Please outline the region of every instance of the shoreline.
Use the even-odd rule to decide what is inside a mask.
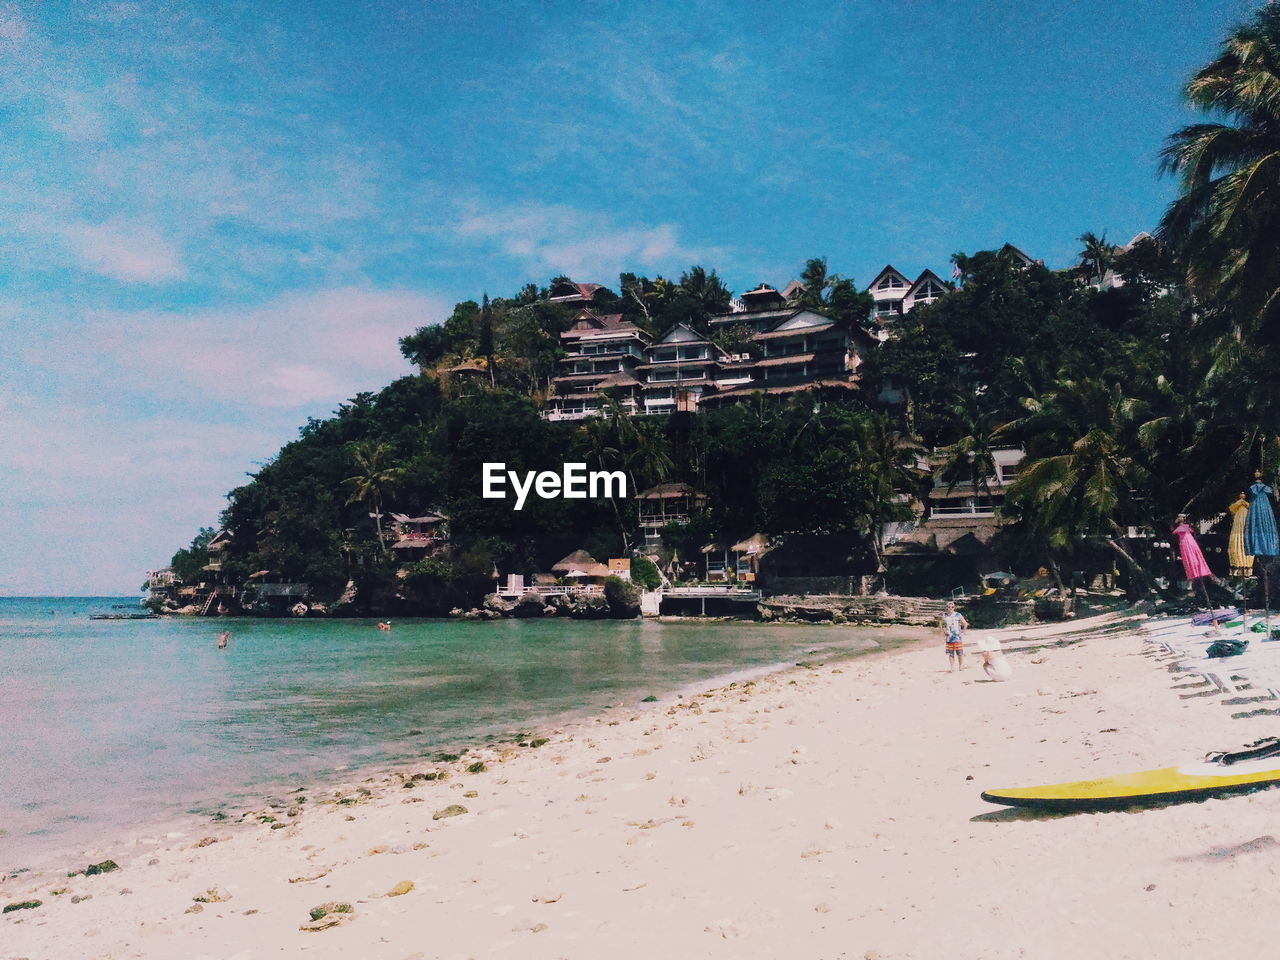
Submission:
[[[800,665],[790,660],[744,666],[699,680],[681,681],[677,686],[649,691],[655,701],[578,707],[541,716],[498,730],[451,735],[402,756],[338,766],[314,774],[278,775],[276,784],[249,785],[223,795],[194,800],[189,810],[125,825],[111,837],[82,848],[72,841],[49,850],[13,858],[14,862],[0,864],[0,881],[18,876],[57,875],[74,868],[76,863],[109,856],[111,851],[159,845],[164,839],[175,840],[205,830],[237,828],[276,800],[292,792],[310,795],[353,792],[372,782],[384,787],[411,767],[465,768],[471,755],[478,759],[519,742],[553,736],[618,710],[629,709],[643,713],[675,703],[708,688],[719,688],[796,668]],[[893,625],[873,625],[894,631],[896,642],[887,647],[875,639],[855,648],[841,646],[841,641],[831,637],[814,637],[814,647],[796,654],[838,660],[880,655],[920,639],[920,629]],[[434,757],[457,754],[458,761],[436,761]],[[448,618],[414,618],[404,623],[432,620],[451,622]],[[673,623],[687,619],[700,622],[700,618],[673,618]],[[31,846],[31,837],[23,837],[24,844]],[[872,625],[858,625],[860,631]]]
[[[998,630],[1016,672],[1010,683],[988,683],[974,656],[963,674],[947,674],[942,649],[928,635],[884,653],[783,670],[653,704],[616,707],[540,733],[541,747],[494,745],[467,753],[444,780],[413,779],[411,763],[374,784],[348,779],[345,798],[312,794],[294,822],[176,837],[119,857],[120,871],[94,877],[22,876],[0,884],[5,903],[41,898],[41,907],[4,916],[6,948],[14,957],[115,953],[143,957],[308,954],[322,957],[625,956],[660,948],[680,957],[870,956],[907,957],[1144,957],[1162,953],[1216,957],[1264,947],[1268,938],[1255,916],[1256,893],[1280,867],[1280,843],[1272,836],[1280,791],[1123,813],[1033,816],[980,801],[980,790],[1160,766],[1256,738],[1275,722],[1256,705],[1221,702],[1174,676],[1146,655],[1130,619],[1103,616],[1096,621]],[[352,905],[325,930],[306,929],[311,908],[335,901]]]

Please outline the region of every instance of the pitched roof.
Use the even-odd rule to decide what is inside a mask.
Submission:
[[[710,342],[707,338],[698,333],[686,324],[678,323],[667,330],[654,345],[655,346],[671,343],[702,342]]]
[[[926,268],[911,286],[908,290],[907,295],[909,297],[913,295],[926,281],[931,280],[937,284],[941,289],[945,291],[949,289],[942,279],[931,270]]]
[[[626,325],[633,325],[624,323],[624,315],[620,313],[610,314],[599,314],[589,309],[582,309],[574,318],[573,326],[569,330],[581,328],[606,329]]]
[[[706,495],[699,493],[689,484],[681,482],[667,482],[658,484],[636,495],[635,499],[641,500],[662,499],[670,499],[682,497],[689,497],[702,498]]]
[[[758,532],[729,548],[734,552],[743,552],[757,556],[762,555],[772,548],[773,544],[767,535]]]
[[[597,290],[603,289],[603,285],[594,283],[580,283],[569,281],[569,283],[559,285],[553,290],[560,290],[565,292],[553,295],[548,298],[550,302],[576,302],[580,300],[589,301]]]
[[[1024,252],[1010,243],[1006,243],[1001,247],[999,252],[1003,254],[1008,253],[1023,261],[1027,265],[1031,265],[1036,262]]]
[[[774,324],[768,331],[754,335],[754,339],[770,339],[798,335],[821,332],[831,329],[834,325],[831,319],[809,310],[798,310]]]
[[[567,571],[573,569],[583,569],[587,566],[594,565],[600,565],[598,561],[582,548],[568,555],[552,566],[552,571]]]
[[[596,384],[596,389],[603,389],[613,387],[627,387],[640,385],[640,381],[636,378],[627,372],[623,371],[614,373],[608,376],[603,380]]]
[[[897,275],[906,285],[910,284],[909,278],[890,264],[887,264],[872,280],[868,289],[874,289],[882,278],[889,274]]]

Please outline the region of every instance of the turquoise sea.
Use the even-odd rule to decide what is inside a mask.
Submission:
[[[890,630],[724,623],[590,622],[560,620],[478,623],[430,620],[397,621],[389,634],[369,620],[166,619],[143,621],[95,621],[90,614],[140,612],[136,598],[0,598],[0,869],[0,873],[189,814],[234,813],[280,787],[348,776],[349,772],[482,742],[488,736],[541,728],[547,721],[623,705],[638,707],[648,694],[661,696],[735,672],[812,656],[869,649],[893,636]],[[231,630],[229,649],[216,649],[217,633]]]

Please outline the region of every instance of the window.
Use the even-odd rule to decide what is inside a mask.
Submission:
[[[930,280],[921,289],[916,295],[915,300],[918,303],[927,303],[932,302],[943,295],[943,290]]]
[[[904,280],[896,275],[888,275],[878,284],[877,289],[882,290],[894,290],[903,288],[907,285]]]

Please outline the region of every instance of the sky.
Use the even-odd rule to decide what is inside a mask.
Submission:
[[[506,295],[559,274],[615,287],[620,271],[676,277],[693,263],[716,269],[734,291],[790,281],[813,255],[864,287],[887,262],[913,276],[927,266],[948,277],[950,255],[1012,243],[1055,268],[1073,263],[1085,230],[1122,242],[1155,225],[1177,186],[1157,176],[1157,152],[1168,133],[1192,120],[1180,87],[1252,4],[1239,0],[1038,3],[862,0],[842,2],[452,2],[448,0],[245,0],[213,3],[92,0],[0,0],[0,595],[127,595],[226,506],[225,494],[271,458],[310,417],[326,417],[347,398],[411,373],[397,339],[447,316],[457,300]]]

